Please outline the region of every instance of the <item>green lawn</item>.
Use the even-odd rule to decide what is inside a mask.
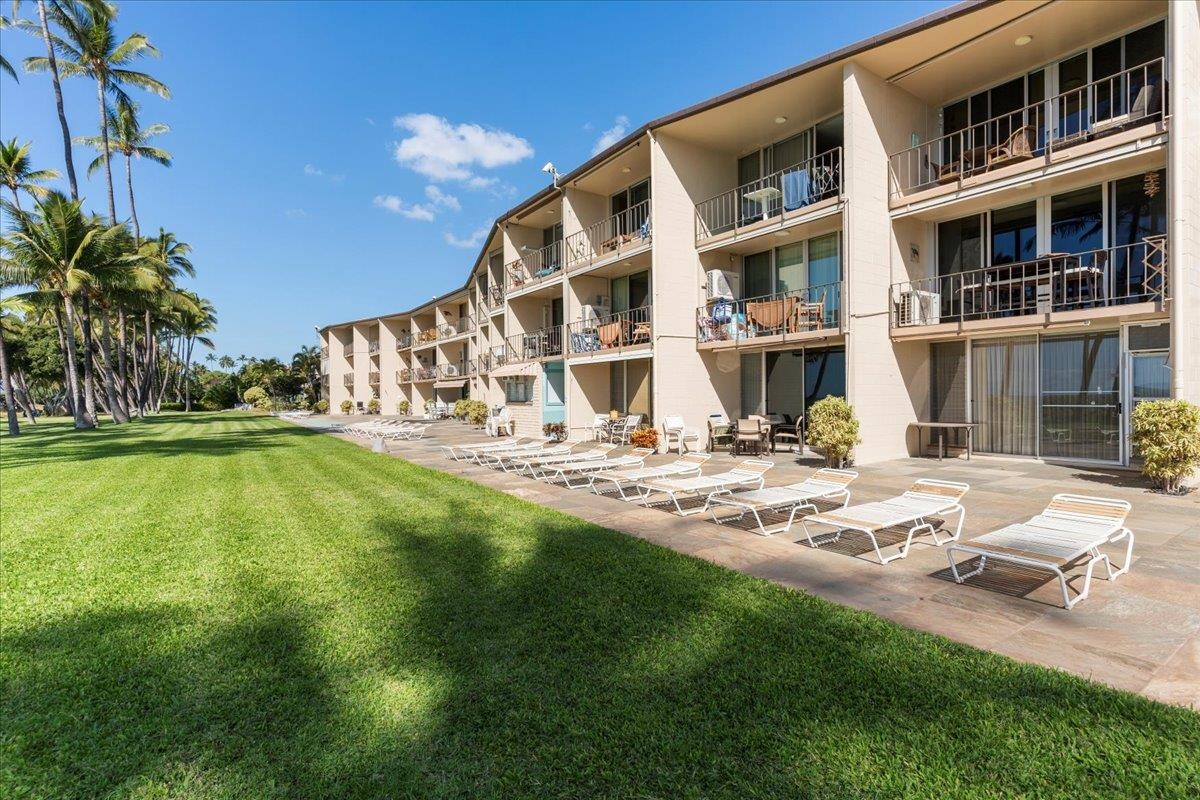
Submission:
[[[925,798],[967,797],[1190,797],[1200,783],[1200,716],[967,648],[692,559],[474,485],[271,419],[233,414],[177,415],[81,434],[52,421],[0,442],[0,494],[3,570],[0,724],[0,796],[7,798],[702,797]]]

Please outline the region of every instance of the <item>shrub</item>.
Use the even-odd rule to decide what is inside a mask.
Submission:
[[[368,400],[366,407],[369,414],[379,414],[381,410],[381,401],[377,398],[373,397]]]
[[[630,435],[630,443],[635,447],[657,449],[659,444],[659,434],[657,428],[646,426],[635,429]]]
[[[340,403],[340,409],[342,414],[350,414],[353,408],[353,402],[347,398]]]
[[[464,398],[455,401],[452,411],[452,415],[455,419],[464,420],[468,417],[467,410],[468,406],[471,401]]]
[[[262,387],[256,386],[251,386],[243,393],[242,398],[245,403],[258,407],[261,402],[267,399],[267,393]]]
[[[478,426],[482,426],[486,423],[489,409],[485,402],[477,400],[472,400],[467,412],[468,420],[472,425]]]
[[[321,414],[326,414],[329,409],[329,402],[325,399],[320,399],[313,406],[313,410]]]
[[[567,438],[567,425],[563,422],[553,422],[543,424],[543,434],[556,442],[563,441]]]
[[[159,409],[162,412],[177,412],[184,411],[185,407],[184,403],[174,402],[162,402]]]
[[[1132,415],[1132,441],[1143,461],[1143,472],[1162,490],[1169,493],[1179,493],[1182,489],[1182,481],[1200,465],[1200,408],[1183,400],[1158,400],[1141,402],[1135,408]]]
[[[806,443],[814,448],[818,448],[824,453],[827,465],[833,467],[843,467],[855,445],[861,442],[859,435],[859,424],[852,407],[842,396],[829,396],[813,404],[809,409],[809,420],[806,438]]]
[[[311,405],[307,396],[305,395],[298,395],[295,403],[295,407],[300,410],[310,410]]]
[[[411,403],[407,400],[400,400],[397,404],[397,410],[399,414],[407,416],[411,408]]]
[[[223,380],[206,388],[200,399],[200,406],[207,410],[218,410],[231,408],[239,402],[239,395],[236,387],[231,380]]]

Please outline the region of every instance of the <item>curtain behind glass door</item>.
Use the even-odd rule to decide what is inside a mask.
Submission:
[[[762,384],[763,376],[762,353],[757,353],[742,355],[740,361],[740,384],[741,418],[746,418],[752,414],[764,414]]]
[[[976,449],[982,452],[1031,456],[1036,455],[1038,384],[1038,344],[1036,336],[973,341],[971,359],[971,393],[974,421],[980,423],[975,432]]]
[[[772,294],[774,290],[771,269],[771,251],[745,256],[743,260],[743,298],[749,298],[759,297]]]

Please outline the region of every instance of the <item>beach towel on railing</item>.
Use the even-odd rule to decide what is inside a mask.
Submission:
[[[784,208],[789,211],[797,209],[812,202],[811,181],[809,173],[805,167],[797,170],[783,173],[783,196]]]

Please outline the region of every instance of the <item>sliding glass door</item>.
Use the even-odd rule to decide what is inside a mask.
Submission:
[[[830,348],[811,348],[742,354],[740,361],[740,413],[743,418],[753,414],[779,413],[794,419],[803,418],[812,404],[825,397],[832,395],[846,396],[845,349],[840,347]]]
[[[971,342],[971,394],[974,419],[980,425],[976,430],[976,448],[981,452],[1032,456],[1037,455],[1038,381],[1038,341],[1036,335]]]
[[[1041,340],[1041,454],[1043,458],[1064,458],[1117,462],[1121,456],[1120,332],[1112,332],[1045,337]]]

